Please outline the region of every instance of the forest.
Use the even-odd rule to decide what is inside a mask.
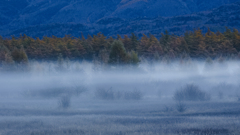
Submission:
[[[57,37],[53,35],[52,37],[37,37],[33,38],[26,35],[21,35],[18,37],[4,38],[0,36],[0,63],[1,67],[5,65],[18,64],[22,65],[27,64],[29,60],[46,61],[55,61],[60,59],[77,60],[84,60],[97,62],[105,64],[110,64],[114,65],[119,64],[128,64],[137,65],[141,61],[149,61],[147,62],[158,61],[187,60],[192,59],[209,60],[240,59],[240,34],[236,28],[232,30],[226,27],[225,32],[213,32],[209,29],[205,34],[199,29],[192,31],[187,31],[184,35],[180,36],[172,35],[166,30],[165,33],[161,33],[161,37],[159,39],[152,34],[144,35],[139,38],[133,32],[131,36],[123,36],[117,35],[117,38],[107,37],[101,33],[92,36],[90,35],[86,38],[83,36],[78,38],[67,35],[63,37]]]

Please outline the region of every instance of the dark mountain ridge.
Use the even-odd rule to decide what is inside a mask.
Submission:
[[[180,34],[187,30],[191,30],[198,27],[199,28],[205,29],[209,27],[214,31],[224,29],[225,26],[239,28],[239,3],[232,3],[240,1],[240,0],[216,0],[212,1],[202,0],[136,0],[93,0],[89,1],[83,0],[21,0],[23,1],[15,0],[4,0],[0,2],[0,35],[6,36],[23,34],[24,33],[33,36],[52,36],[50,35],[63,36],[66,34],[71,34],[74,36],[78,36],[82,31],[85,35],[90,34],[94,34],[101,32],[108,36],[119,34],[121,35],[126,34],[130,34],[132,31],[138,34],[145,33],[152,33],[158,36],[162,31],[167,30],[175,34]]]

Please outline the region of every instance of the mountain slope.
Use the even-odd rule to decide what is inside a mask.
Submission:
[[[212,9],[224,5],[226,5],[221,8],[228,7],[227,3],[232,3],[240,0],[216,0],[212,1],[206,0],[93,0],[89,1],[83,0],[22,0],[21,3],[17,0],[4,0],[0,2],[0,35],[7,35],[23,33],[28,33],[31,35],[50,35],[48,33],[55,34],[57,30],[59,35],[68,34],[78,35],[79,31],[82,31],[92,34],[102,30],[107,35],[113,35],[118,32],[122,34],[130,34],[126,32],[137,32],[135,33],[145,32],[158,33],[164,29],[168,29],[175,33],[180,33],[184,30],[188,30],[197,27],[202,27],[211,26],[217,23],[221,24],[221,26],[233,26],[237,25],[238,12],[237,6],[234,12],[232,8],[224,9],[219,8],[205,13],[198,13],[198,12]],[[56,30],[50,28],[62,25],[62,29],[58,28]],[[231,18],[224,12],[228,11],[231,13]],[[79,25],[84,26],[84,31],[82,27],[76,28],[74,27]],[[223,21],[224,17],[233,21],[231,22],[227,20]],[[46,33],[42,30],[49,28]],[[75,32],[71,33],[72,26]],[[204,21],[208,19],[208,23]],[[195,18],[196,20],[191,20]]]
[[[209,27],[212,31],[224,31],[226,26],[231,28],[235,28],[240,29],[240,2],[228,5],[225,5],[211,11],[201,12],[194,14],[186,15],[171,17],[167,17],[145,18],[138,18],[134,20],[130,21],[119,21],[119,23],[113,21],[110,21],[114,18],[107,18],[96,23],[101,27],[102,25],[102,30],[98,30],[108,35],[112,35],[121,34],[119,35],[127,34],[131,32],[135,32],[135,33],[140,35],[141,37],[142,32],[146,34],[151,33],[157,36],[160,36],[160,33],[165,31],[166,30],[170,31],[173,34],[181,35],[182,34],[186,31],[191,31],[194,29],[199,28],[206,32]],[[110,20],[109,22],[108,19],[110,19]],[[117,20],[116,17],[115,20]]]
[[[132,20],[113,17],[105,18],[99,20],[95,23],[91,24],[62,23],[56,23],[33,26],[17,30],[10,33],[4,36],[16,35],[17,36],[24,33],[28,35],[33,37],[38,36],[49,36],[53,35],[58,36],[63,36],[66,34],[70,34],[77,37],[83,33],[86,37],[88,33],[89,34],[95,34],[101,32],[108,36],[116,35],[118,34],[122,35],[126,34],[128,35],[133,32],[141,36],[142,32],[146,34],[151,33],[156,36],[160,36],[160,33],[166,30],[170,31],[171,33],[179,35],[184,33],[185,31],[192,30],[196,28],[200,28],[205,31],[209,28],[213,31],[224,31],[226,26],[231,28],[235,28],[240,29],[240,3],[236,3],[228,5],[222,6],[218,8],[211,11],[204,12],[200,12],[195,14],[185,15],[173,17],[138,18],[130,19]]]

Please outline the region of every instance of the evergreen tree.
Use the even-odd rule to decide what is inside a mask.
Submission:
[[[129,50],[133,50],[136,51],[138,43],[138,38],[133,32],[130,37],[131,41],[131,46]]]
[[[170,36],[168,31],[166,29],[165,34],[163,33],[161,33],[160,43],[165,46],[167,46],[170,40],[171,40],[171,36]]]
[[[237,51],[240,51],[240,35],[237,29],[233,29],[232,38],[233,47],[236,48]]]
[[[120,64],[125,64],[127,62],[126,58],[127,54],[123,44],[120,40],[115,40],[112,45],[109,57],[109,64],[117,65]]]
[[[138,54],[136,52],[132,51],[131,54],[130,64],[132,64],[134,66],[138,66],[138,65],[140,61],[138,57]]]
[[[94,55],[94,52],[92,44],[93,44],[93,39],[90,34],[89,36],[88,34],[88,38],[85,40],[82,39],[82,43],[84,48],[86,51],[85,55],[84,53],[84,58],[88,60],[92,60]]]

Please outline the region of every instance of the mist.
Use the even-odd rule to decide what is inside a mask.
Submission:
[[[191,61],[153,62],[142,62],[137,66],[124,66],[116,65],[112,66],[91,62],[65,61],[60,65],[56,62],[44,62],[30,61],[24,70],[10,71],[0,71],[0,126],[0,134],[108,134],[228,134],[239,133],[240,91],[240,62],[235,60],[221,62],[215,61],[209,62],[198,60]]]

